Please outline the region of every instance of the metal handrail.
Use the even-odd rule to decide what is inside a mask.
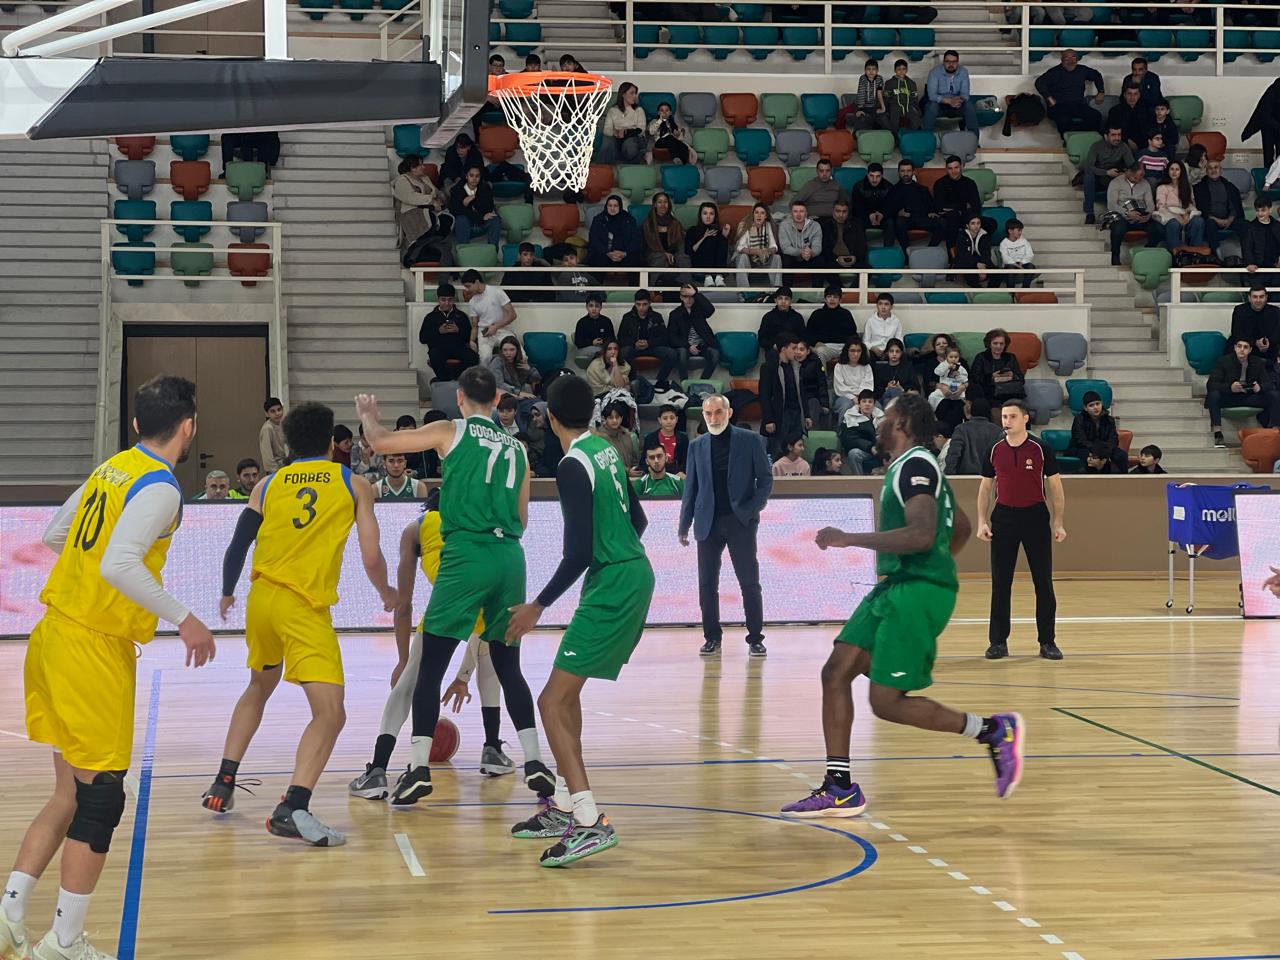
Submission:
[[[1276,274],[1280,269],[1259,267],[1255,272],[1248,271],[1246,267],[1223,267],[1210,265],[1201,267],[1170,268],[1170,305],[1181,304],[1181,295],[1185,292],[1195,292],[1199,293],[1209,291],[1236,292],[1246,295],[1252,283],[1252,278],[1260,274],[1265,276]],[[1203,276],[1207,274],[1244,275],[1247,285],[1241,286],[1214,284],[1192,284],[1184,288],[1183,277],[1189,275]],[[1234,304],[1220,304],[1224,306],[1234,306]],[[1204,304],[1211,307],[1217,304]],[[1242,295],[1241,302],[1245,299]]]

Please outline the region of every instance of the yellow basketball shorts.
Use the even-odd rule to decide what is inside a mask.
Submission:
[[[295,592],[259,578],[254,580],[248,595],[246,615],[247,666],[255,671],[284,663],[284,680],[294,683],[321,682],[344,686],[344,672],[338,640],[327,608],[317,609]]]
[[[91,630],[49,611],[36,625],[30,638],[24,668],[26,727],[31,740],[52,745],[72,767],[91,771],[117,771],[129,768],[133,744],[137,656],[133,642]]]

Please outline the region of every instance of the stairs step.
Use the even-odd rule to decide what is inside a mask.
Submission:
[[[1124,399],[1117,392],[1116,401],[1119,408],[1119,413],[1126,425],[1132,418],[1193,418],[1204,415],[1205,411],[1201,402],[1190,399]]]
[[[1158,369],[1173,373],[1169,368],[1167,358],[1164,354],[1152,351],[1148,353],[1136,352],[1121,352],[1101,354],[1091,353],[1087,366],[1100,372],[1104,370]]]
[[[1091,342],[1091,353],[1095,356],[1117,354],[1124,354],[1129,355],[1146,350],[1154,350],[1157,345],[1155,340],[1150,338],[1136,339],[1098,339],[1095,332],[1094,337]]]

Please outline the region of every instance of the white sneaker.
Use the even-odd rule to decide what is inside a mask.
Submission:
[[[725,279],[723,275],[715,275],[715,285],[719,287],[725,287],[726,285]]]
[[[10,921],[2,908],[0,908],[0,958],[7,960],[28,960],[31,956],[31,946],[25,926],[22,922]]]
[[[32,956],[36,960],[117,960],[93,947],[85,932],[81,934],[71,946],[63,948],[52,929],[36,946]]]
[[[706,288],[715,286],[715,278],[711,275],[707,275],[703,277],[703,282],[702,286]]]

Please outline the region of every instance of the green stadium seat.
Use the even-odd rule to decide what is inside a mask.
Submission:
[[[1091,146],[1103,138],[1098,131],[1069,131],[1064,136],[1064,144],[1067,155],[1075,167],[1080,168]]]
[[[998,181],[996,171],[981,167],[969,167],[964,174],[974,181],[978,188],[981,202],[985,204],[991,201],[995,195]]]
[[[509,242],[518,243],[524,240],[532,229],[535,216],[533,204],[523,203],[499,205],[496,209],[503,226],[503,233]]]
[[[699,214],[699,203],[679,203],[674,205],[673,210],[673,214],[686,231],[692,228],[697,222]]]
[[[952,332],[952,337],[956,342],[965,361],[971,364],[976,356],[986,349],[984,342],[985,333],[976,331]]]
[[[207,153],[210,145],[210,137],[206,135],[171,135],[170,140],[170,147],[172,151],[186,161],[198,160]]]
[[[893,132],[877,130],[868,130],[860,132],[857,138],[857,150],[859,157],[867,164],[876,163],[884,164],[895,150],[896,144]]]
[[[1242,296],[1239,292],[1220,290],[1211,290],[1200,293],[1199,302],[1209,304],[1239,304],[1243,300]]]
[[[795,94],[787,93],[766,93],[761,95],[760,106],[760,112],[765,122],[776,130],[781,130],[789,127],[798,115],[800,110],[799,98]]]
[[[229,191],[243,201],[251,200],[264,189],[267,180],[265,164],[258,161],[233,161],[226,165],[225,183]]]
[[[1202,122],[1204,106],[1202,97],[1189,95],[1167,96],[1170,106],[1170,114],[1176,125],[1181,135],[1185,136],[1194,130]]]
[[[756,333],[730,331],[717,333],[717,339],[720,345],[722,362],[729,371],[731,376],[740,377],[744,376],[758,363],[759,347]]]
[[[632,203],[640,201],[655,189],[657,182],[657,170],[652,166],[637,164],[627,164],[617,168],[617,191],[622,194]]]
[[[1078,378],[1065,381],[1068,405],[1073,414],[1079,414],[1083,409],[1083,396],[1090,391],[1095,391],[1099,393],[1106,408],[1111,408],[1113,401],[1113,392],[1110,383],[1103,379]]]
[[[176,221],[212,221],[213,217],[212,205],[210,201],[171,201],[168,219]],[[211,226],[185,225],[187,226],[174,226],[173,229],[185,242],[194,243],[210,232]]]
[[[698,157],[698,162],[704,166],[711,166],[719,164],[727,155],[730,149],[729,131],[722,127],[704,127],[692,129],[692,146]]]
[[[173,249],[170,254],[170,263],[173,274],[189,277],[209,276],[212,272],[214,259],[211,249],[212,245],[208,243],[192,243],[184,242],[173,245],[182,249]],[[186,286],[198,286],[198,279],[185,281]]]
[[[1188,331],[1181,334],[1182,341],[1187,362],[1197,375],[1208,376],[1212,371],[1218,359],[1225,353],[1227,337],[1217,331]]]
[[[841,448],[837,432],[829,430],[816,430],[810,430],[805,440],[803,457],[811,465],[819,449],[840,451],[843,457],[844,452]]]
[[[1007,291],[983,290],[976,290],[972,296],[972,303],[977,304],[1000,305],[1013,304],[1013,294]]]
[[[793,192],[797,192],[803,188],[805,184],[812,180],[816,177],[816,169],[813,167],[795,167],[790,171],[789,182],[790,188]]]
[[[114,201],[112,218],[120,220],[154,220],[158,217],[156,201],[119,199]],[[116,231],[124,235],[129,243],[139,243],[155,229],[153,225],[116,225]]]
[[[801,95],[801,105],[805,119],[815,131],[826,129],[834,126],[839,107],[839,101],[834,94],[826,93],[812,93]]]
[[[1134,278],[1145,290],[1154,290],[1160,286],[1168,279],[1173,262],[1171,251],[1162,247],[1150,247],[1132,251],[1131,265]]]
[[[497,267],[499,263],[497,250],[493,245],[481,242],[457,244],[456,249],[457,266],[463,270],[472,268],[479,269]]]

